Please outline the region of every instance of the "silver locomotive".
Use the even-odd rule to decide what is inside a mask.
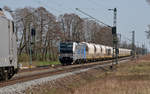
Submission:
[[[9,79],[16,73],[18,69],[17,52],[17,45],[15,33],[14,24],[13,20],[11,16],[8,11],[2,11],[4,10],[0,9],[0,80],[5,80]]]

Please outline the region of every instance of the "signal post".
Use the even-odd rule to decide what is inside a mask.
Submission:
[[[118,43],[117,30],[117,8],[113,8],[115,9],[108,9],[109,11],[113,11],[114,13],[114,18],[112,30],[113,42],[113,57],[115,60],[115,64],[118,64],[118,53],[119,55]],[[114,62],[112,62],[112,64],[111,68],[113,68],[114,64]]]

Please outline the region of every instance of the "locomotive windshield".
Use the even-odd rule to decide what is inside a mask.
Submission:
[[[60,53],[73,53],[73,43],[60,43]]]

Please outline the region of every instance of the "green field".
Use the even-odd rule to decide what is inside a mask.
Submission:
[[[61,63],[58,61],[33,61],[32,64],[32,66],[40,66],[53,65],[57,65]],[[18,63],[22,64],[23,67],[28,67],[30,63],[31,62],[20,62]]]

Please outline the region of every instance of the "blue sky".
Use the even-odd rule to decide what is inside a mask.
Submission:
[[[112,25],[113,21],[113,12],[107,10],[110,8],[114,8],[115,6],[118,10],[118,18],[117,20],[118,32],[122,34],[122,40],[126,40],[126,38],[132,39],[131,38],[131,31],[135,30],[136,34],[136,41],[140,42],[138,43],[140,44],[145,43],[148,48],[150,48],[148,40],[146,38],[145,30],[148,30],[147,25],[150,24],[150,5],[145,1],[147,0],[0,0],[0,7],[2,7],[5,5],[6,5],[13,9],[27,7],[25,6],[36,7],[42,6],[44,7],[52,13],[57,16],[64,13],[75,13],[79,15],[81,17],[86,18],[88,17],[84,15],[75,10],[75,8],[79,8],[85,12],[102,21],[106,23],[107,24]]]

